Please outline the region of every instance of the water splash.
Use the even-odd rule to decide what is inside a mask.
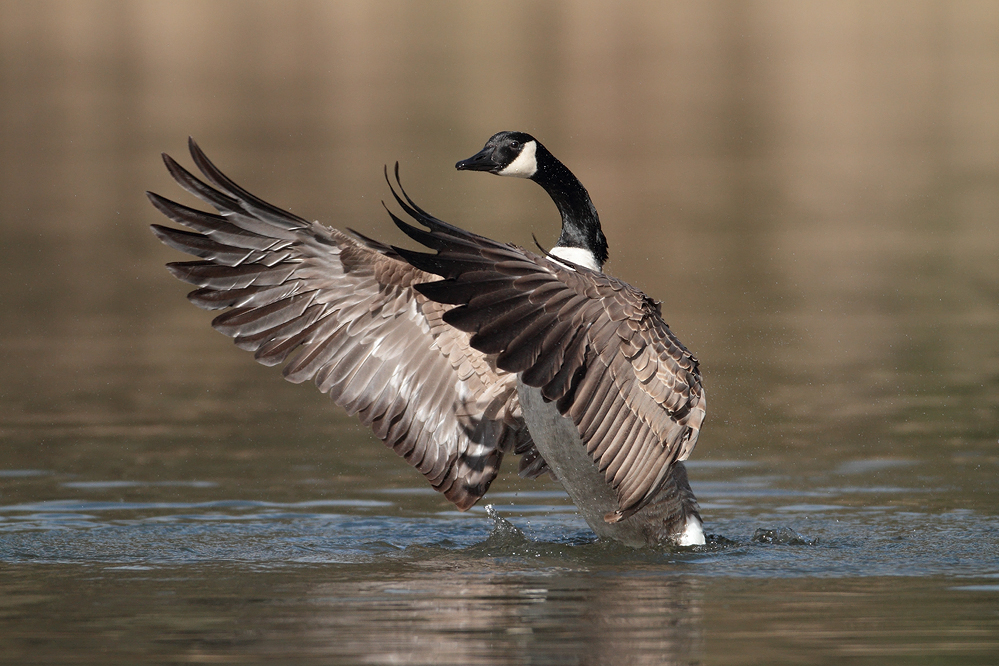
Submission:
[[[788,545],[797,546],[801,545],[810,546],[818,545],[818,539],[810,539],[785,526],[781,526],[773,529],[759,528],[753,534],[751,541],[757,543],[776,545]]]

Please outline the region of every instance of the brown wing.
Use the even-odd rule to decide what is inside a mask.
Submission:
[[[520,414],[514,375],[496,368],[495,362],[468,345],[469,336],[443,322],[448,307],[425,299],[411,285],[436,278],[409,265],[387,246],[357,234],[350,235],[292,215],[251,195],[223,175],[191,140],[189,145],[194,161],[211,185],[202,182],[164,154],[167,169],[183,188],[217,209],[220,215],[195,210],[149,192],[153,205],[170,219],[189,228],[191,232],[155,225],[152,230],[165,244],[203,259],[167,265],[176,277],[199,287],[187,297],[202,309],[227,309],[211,323],[266,366],[285,363],[284,376],[294,384],[311,380],[413,466],[461,510],[475,504],[496,476],[504,452],[529,453],[533,447]],[[546,470],[529,455],[524,458],[527,474]]]
[[[416,286],[421,293],[440,303],[459,305],[444,315],[445,322],[472,334],[470,345],[487,354],[496,354],[499,369],[520,374],[523,383],[540,389],[545,399],[556,401],[560,413],[572,419],[589,454],[617,494],[619,510],[604,518],[612,523],[642,508],[660,492],[671,463],[686,459],[694,447],[706,408],[697,359],[679,342],[662,319],[659,305],[623,281],[580,267],[574,267],[466,232],[427,215],[407,197],[405,201],[395,196],[406,212],[431,230],[424,232],[394,217],[396,224],[415,240],[437,251],[434,255],[398,250],[412,264],[447,279]]]

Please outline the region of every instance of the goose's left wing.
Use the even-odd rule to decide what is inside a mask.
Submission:
[[[219,171],[191,140],[191,156],[209,183],[204,182],[164,155],[169,172],[182,187],[217,210],[218,214],[193,209],[151,193],[149,198],[159,211],[191,232],[155,224],[152,231],[166,244],[201,259],[167,265],[175,277],[199,287],[187,297],[203,309],[222,310],[212,324],[267,366],[284,364],[284,376],[293,383],[312,381],[426,477],[430,484],[463,511],[474,504],[485,492],[496,475],[505,452],[521,454],[521,473],[530,476],[545,472],[545,464],[534,449],[521,418],[514,376],[496,369],[493,361],[468,345],[467,336],[442,322],[447,307],[427,300],[411,285],[435,278],[404,262],[390,247],[356,233],[349,234],[297,217],[250,194]]]
[[[444,314],[444,321],[472,335],[470,345],[485,354],[497,354],[497,367],[518,374],[526,385],[539,388],[547,400],[555,401],[560,412],[574,422],[588,453],[617,495],[619,510],[604,517],[609,523],[625,519],[650,502],[660,492],[670,464],[686,459],[694,448],[705,413],[705,398],[696,358],[683,346],[663,321],[658,303],[620,280],[580,267],[572,267],[508,244],[500,243],[449,225],[425,213],[403,192],[395,198],[405,212],[430,230],[425,232],[393,216],[397,225],[411,238],[438,252],[431,254],[395,249],[416,267],[446,279],[417,285],[416,289],[434,301],[458,306]]]

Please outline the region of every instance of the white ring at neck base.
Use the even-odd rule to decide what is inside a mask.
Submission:
[[[590,250],[584,248],[556,246],[550,250],[549,254],[557,258],[564,259],[578,265],[600,272],[601,268],[594,255]]]

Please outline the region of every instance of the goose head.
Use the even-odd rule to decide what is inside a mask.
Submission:
[[[493,135],[478,153],[456,164],[456,170],[481,171],[503,176],[530,179],[543,187],[556,205],[562,218],[562,229],[559,239],[550,253],[599,272],[608,257],[608,247],[599,222],[599,217],[586,189],[568,168],[530,134],[513,131],[504,131]]]
[[[471,157],[456,163],[456,170],[484,171],[502,176],[532,178],[538,173],[538,146],[540,145],[534,137],[527,133],[504,131],[494,135],[488,140],[483,149]],[[548,151],[543,149],[542,157]]]

